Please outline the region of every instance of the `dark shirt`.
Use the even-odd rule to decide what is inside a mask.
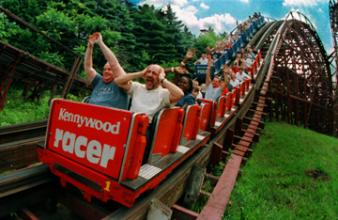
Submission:
[[[93,80],[92,82],[93,90],[88,102],[92,104],[123,109],[127,110],[128,108],[128,96],[126,92],[121,88],[116,85],[115,82],[108,83],[104,83],[104,82],[101,75],[97,74]]]
[[[186,95],[181,98],[176,104],[176,106],[178,106],[182,107],[186,105],[191,105],[195,104],[195,97],[190,93]]]

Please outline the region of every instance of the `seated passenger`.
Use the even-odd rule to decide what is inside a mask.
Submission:
[[[203,98],[203,95],[201,91],[201,86],[200,86],[198,81],[195,78],[193,81],[192,79],[193,85],[193,89],[192,94],[196,99],[200,99]]]
[[[238,88],[240,84],[240,83],[236,77],[236,75],[237,74],[233,73],[232,72],[231,77],[229,84],[233,87],[231,88]]]
[[[254,53],[252,48],[249,45],[247,48],[247,52],[245,58],[245,62],[248,67],[250,67],[254,62],[256,57],[255,53]]]
[[[241,53],[239,52],[237,52],[236,55],[236,57],[234,61],[232,66],[232,70],[236,73],[238,72],[243,61],[243,58]]]
[[[138,72],[121,75],[115,79],[116,84],[128,92],[129,95],[131,95],[131,104],[130,111],[144,113],[148,114],[151,123],[154,114],[166,106],[176,102],[184,95],[183,91],[178,87],[165,78],[165,73],[163,68],[158,65],[152,64],[142,71]],[[145,85],[131,80],[141,78],[145,79]]]
[[[245,70],[246,70],[245,64],[243,63],[241,67],[241,70],[238,72],[236,77],[239,82],[240,83],[241,83],[247,79],[251,79],[251,77],[247,74]]]
[[[208,64],[208,61],[207,54],[203,53],[199,59],[197,60],[195,64],[199,64],[204,65]]]
[[[163,68],[158,65],[152,64],[142,71],[134,73],[131,73],[119,76],[115,81],[117,85],[126,90],[131,97],[132,98],[130,111],[134,112],[145,113],[149,116],[150,125],[147,130],[147,143],[143,159],[143,164],[147,162],[151,149],[151,144],[153,140],[154,131],[155,127],[155,123],[153,123],[153,118],[155,114],[165,107],[169,105],[178,101],[184,94],[182,90],[174,84],[165,78],[165,72]],[[145,81],[145,85],[131,80],[135,79],[140,78],[142,77]]]
[[[224,64],[222,71],[223,75],[223,77],[224,81],[229,82],[230,78],[231,78],[230,76],[233,71],[232,70],[227,64]]]
[[[203,98],[203,95],[202,95],[200,86],[196,86],[198,87],[193,87],[192,95],[195,97],[195,101],[197,99],[199,99]]]
[[[181,88],[184,93],[184,95],[176,104],[176,106],[181,106],[179,107],[185,108],[186,106],[195,104],[195,98],[192,94],[193,87],[193,83],[189,75],[183,75],[180,78],[179,82],[178,80],[178,87]]]
[[[84,64],[84,69],[87,75],[88,81],[92,86],[93,90],[88,102],[93,104],[111,107],[122,109],[128,109],[128,96],[124,90],[117,86],[114,80],[119,76],[125,75],[124,71],[120,65],[112,51],[103,43],[102,37],[100,33],[95,33],[89,36],[85,55]],[[104,66],[102,76],[96,72],[97,71],[93,68],[92,55],[93,51],[93,47],[95,43],[97,43],[105,57],[108,62]]]
[[[210,100],[217,101],[217,100],[220,96],[222,92],[222,89],[220,83],[220,77],[217,75],[216,74],[211,82],[211,69],[213,62],[211,58],[209,58],[207,70],[205,82],[207,89],[206,87],[206,91],[205,98]]]

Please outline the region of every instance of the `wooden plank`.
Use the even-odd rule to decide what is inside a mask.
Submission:
[[[173,214],[172,219],[179,220],[193,220],[197,218],[199,214],[191,210],[185,208],[176,204],[172,206]]]
[[[242,157],[236,155],[232,155],[225,168],[223,172],[206,205],[200,214],[197,219],[200,220],[208,220],[212,219],[215,220],[222,219],[224,212],[226,206],[230,198],[231,192],[235,184],[239,171],[242,160]]]

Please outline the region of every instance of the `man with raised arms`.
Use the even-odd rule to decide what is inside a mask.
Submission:
[[[97,32],[89,36],[85,56],[84,65],[84,69],[87,75],[88,83],[92,85],[93,89],[92,93],[88,101],[89,103],[99,105],[117,108],[122,109],[128,109],[128,96],[124,90],[116,85],[114,81],[119,76],[125,75],[125,73],[114,54],[104,43],[102,37],[100,33]],[[92,56],[93,52],[93,48],[95,43],[97,43],[101,50],[107,61],[107,62],[104,66],[102,76],[93,68]]]

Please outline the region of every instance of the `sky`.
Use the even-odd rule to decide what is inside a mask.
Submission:
[[[278,20],[283,19],[290,10],[298,11],[306,15],[310,20],[316,29],[328,54],[333,51],[332,36],[330,28],[329,11],[329,0],[128,0],[135,4],[146,4],[153,5],[157,8],[161,8],[165,9],[169,3],[176,14],[176,15],[190,30],[190,31],[196,35],[200,34],[199,30],[207,28],[211,25],[217,33],[228,32],[235,28],[236,24],[236,21],[240,22],[246,19],[255,12],[261,12],[261,14],[267,17]]]

